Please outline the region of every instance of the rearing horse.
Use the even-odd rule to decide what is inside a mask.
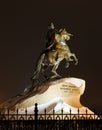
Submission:
[[[68,68],[69,66],[69,62],[75,60],[75,64],[79,63],[78,62],[78,60],[75,54],[73,52],[72,54],[67,44],[66,45],[66,40],[67,42],[70,38],[71,34],[69,34],[65,29],[61,29],[56,33],[55,34],[53,39],[54,40],[50,42],[53,43],[47,48],[46,49],[40,56],[39,60],[38,60],[36,68],[33,75],[32,80],[34,80],[38,78],[40,72],[43,67],[43,66],[47,65],[48,66],[52,66],[52,70],[51,70],[54,75],[50,78],[59,77],[61,76],[55,71],[57,70],[60,63],[63,59],[66,59],[66,66],[64,67]]]

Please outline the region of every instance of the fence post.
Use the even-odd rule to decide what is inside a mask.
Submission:
[[[35,103],[35,108],[34,112],[35,116],[35,130],[37,130],[38,117],[38,109],[37,105],[39,104]]]
[[[72,119],[72,115],[71,110],[70,108],[70,114],[69,112],[70,116],[70,121]]]
[[[16,112],[17,116],[17,122],[18,120],[18,107],[17,110],[17,114]]]
[[[25,120],[27,120],[27,107],[25,110],[25,116],[26,116]]]

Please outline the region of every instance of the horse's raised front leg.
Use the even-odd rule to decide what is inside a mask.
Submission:
[[[73,53],[71,53],[70,58],[72,62],[74,57],[75,63],[76,66],[78,64],[78,60],[75,54]]]

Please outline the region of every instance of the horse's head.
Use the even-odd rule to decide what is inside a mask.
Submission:
[[[60,35],[64,37],[64,39],[68,41],[69,39],[70,41],[70,37],[73,36],[73,35],[67,32],[66,29],[60,29],[59,31]]]

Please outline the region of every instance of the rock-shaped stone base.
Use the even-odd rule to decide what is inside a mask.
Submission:
[[[87,110],[87,114],[95,114],[91,110],[81,104],[80,99],[81,95],[84,93],[85,87],[85,80],[77,78],[69,77],[71,78],[66,78],[58,79],[54,81],[48,81],[44,83],[43,84],[38,86],[31,91],[27,96],[23,96],[23,101],[21,97],[15,97],[2,105],[3,107],[3,105],[7,107],[7,104],[9,107],[11,102],[11,107],[12,105],[14,109],[9,112],[14,113],[16,113],[17,108],[18,109],[18,113],[25,113],[26,108],[28,114],[33,114],[34,112],[34,104],[37,103],[38,105],[39,114],[45,113],[44,112],[45,108],[46,109],[46,113],[53,113],[53,110],[55,110],[55,114],[57,113],[61,113],[62,108],[63,109],[63,113],[66,114],[70,113],[71,112],[73,114],[78,114],[78,110],[80,114],[86,114],[86,110]],[[13,105],[16,99],[17,100],[19,101],[13,106]]]
[[[70,113],[70,109],[72,114],[77,114],[79,109],[80,113],[81,114],[85,114],[87,108],[87,113],[93,114],[93,112],[86,107],[81,104],[80,99],[81,95],[84,93],[85,87],[85,80],[76,78],[71,77],[73,78],[65,78],[59,79],[55,81],[47,82],[47,83],[42,85],[37,88],[37,91],[34,96],[31,97],[25,100],[20,103],[16,104],[16,107],[14,108],[18,108],[20,113],[22,113],[26,107],[28,111],[28,113],[33,113],[34,111],[34,104],[36,103],[38,104],[39,112],[39,113],[43,113],[46,107],[47,114],[48,113],[52,113],[53,109],[55,110],[55,113],[59,113],[63,108],[63,112],[66,113]]]

